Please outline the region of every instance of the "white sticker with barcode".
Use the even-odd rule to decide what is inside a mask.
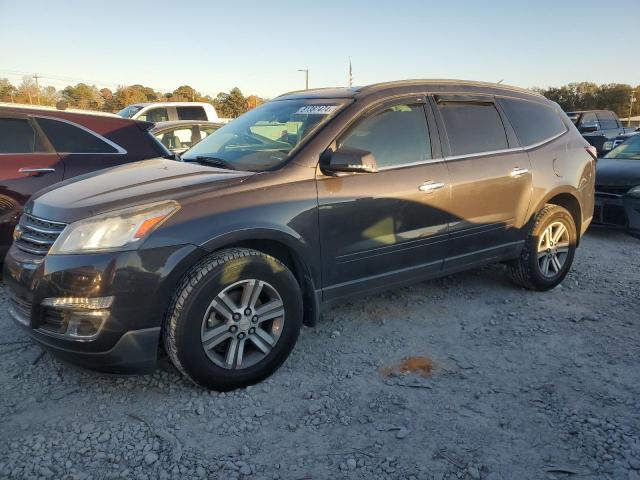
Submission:
[[[326,115],[330,114],[335,111],[339,107],[336,105],[308,105],[301,107],[295,112],[296,114],[319,115]]]

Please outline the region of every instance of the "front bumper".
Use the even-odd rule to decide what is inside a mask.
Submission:
[[[598,192],[596,190],[594,214],[592,225],[624,229],[635,234],[640,234],[640,199],[618,194]]]
[[[144,250],[92,254],[32,256],[12,246],[4,261],[3,280],[8,290],[10,300],[9,313],[19,325],[27,331],[34,340],[65,360],[94,370],[117,373],[134,373],[152,370],[156,362],[162,320],[178,283],[189,267],[198,261],[206,252],[192,244]],[[44,298],[77,297],[89,298],[114,296],[106,318],[98,334],[90,340],[71,339],[52,334],[47,323],[51,317],[50,309],[41,305]]]

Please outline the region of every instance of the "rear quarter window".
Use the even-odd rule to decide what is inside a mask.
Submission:
[[[558,112],[553,108],[540,104],[525,100],[509,99],[501,98],[499,103],[505,112],[517,136],[521,146],[527,146],[539,143],[565,132],[567,129]]]
[[[460,102],[453,101],[451,102],[439,102],[438,106],[443,118],[450,145],[452,155],[464,155],[508,149],[508,143],[503,123],[495,106],[491,103]]]
[[[108,154],[119,153],[117,149],[94,134],[79,127],[71,123],[49,118],[37,118],[38,123],[49,140],[57,152],[64,153],[87,154]]]

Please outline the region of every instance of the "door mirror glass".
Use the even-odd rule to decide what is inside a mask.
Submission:
[[[342,148],[334,152],[326,151],[321,162],[321,169],[325,174],[334,175],[338,173],[374,173],[378,171],[377,163],[374,156],[371,152],[363,150],[350,148]]]

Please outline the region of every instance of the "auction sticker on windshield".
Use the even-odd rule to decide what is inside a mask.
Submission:
[[[337,105],[307,105],[298,109],[294,114],[305,114],[310,115],[314,114],[321,115],[325,115],[333,113],[338,107]]]

